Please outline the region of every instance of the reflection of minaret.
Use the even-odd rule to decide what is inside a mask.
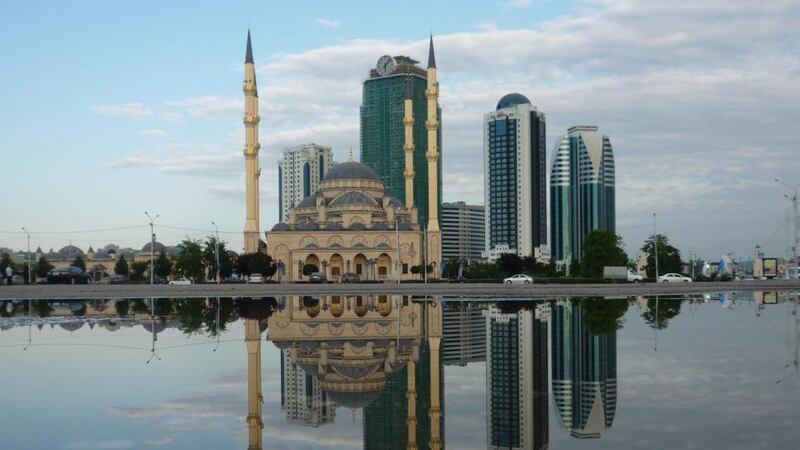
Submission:
[[[441,425],[442,418],[441,401],[441,371],[440,348],[442,336],[442,306],[440,302],[427,302],[427,326],[426,330],[430,349],[430,398],[431,404],[429,413],[431,424],[431,432],[429,449],[433,450],[438,450],[442,448]]]
[[[565,302],[555,306],[552,313],[552,374],[553,396],[562,426],[570,430],[572,436],[578,438],[600,438],[601,432],[612,426],[617,402],[616,358],[616,333],[602,336],[593,336],[586,327],[581,304]]]
[[[261,380],[261,330],[258,320],[252,319],[245,319],[245,339],[247,347],[248,357],[248,414],[247,418],[249,433],[249,450],[258,450],[262,449],[262,433],[263,429],[262,414],[262,408],[263,400]]]
[[[335,416],[335,406],[322,389],[320,381],[295,364],[291,364],[291,357],[289,349],[283,349],[281,353],[281,405],[286,414],[288,420],[301,422],[306,425],[317,427],[333,421]]]
[[[549,306],[543,303],[534,310],[524,309],[514,313],[504,313],[494,307],[486,313],[486,381],[487,447],[491,449],[547,449],[549,444],[548,375],[548,332]]]
[[[258,251],[259,237],[259,180],[261,171],[259,167],[259,154],[260,146],[258,132],[260,117],[258,113],[258,94],[250,34],[248,29],[247,46],[245,64],[245,77],[243,89],[245,96],[245,114],[244,119],[245,131],[245,145],[244,154],[246,161],[246,219],[244,231],[244,253],[254,253]]]
[[[486,355],[486,326],[483,314],[484,309],[472,303],[467,303],[454,308],[449,307],[443,311],[443,325],[442,358],[445,365],[453,365],[464,366],[472,362],[485,361]]]

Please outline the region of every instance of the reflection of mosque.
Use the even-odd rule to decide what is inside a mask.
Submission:
[[[541,304],[531,309],[527,307],[510,312],[502,311],[497,307],[491,307],[485,314],[486,340],[486,401],[487,447],[491,449],[547,449],[549,444],[548,375],[548,336],[549,304]]]
[[[405,448],[442,448],[442,390],[440,348],[442,332],[441,307],[435,302],[418,303],[401,296],[325,296],[320,298],[306,297],[287,297],[278,300],[278,309],[269,319],[269,339],[286,355],[284,363],[295,367],[313,378],[303,388],[312,391],[316,385],[326,397],[337,406],[349,408],[354,412],[359,408],[365,408],[364,448],[393,448],[383,444],[401,445]],[[310,406],[320,409],[323,405],[320,394],[320,402]]]
[[[291,363],[290,351],[281,349],[280,356],[281,380],[281,408],[285,413],[288,420],[316,427],[334,421],[335,409],[333,402],[322,388],[319,380],[305,371],[297,365]]]
[[[552,310],[552,376],[553,396],[559,419],[563,427],[569,429],[572,436],[576,438],[599,438],[604,430],[612,426],[617,402],[617,377],[616,333],[602,336],[593,335],[586,327],[583,306],[578,302],[563,301],[556,304]]]

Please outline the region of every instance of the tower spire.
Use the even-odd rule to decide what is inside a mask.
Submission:
[[[247,40],[246,53],[245,64],[249,63],[252,64],[254,63],[252,53],[252,48],[250,31],[248,28]]]
[[[261,172],[259,165],[259,152],[260,148],[258,128],[260,120],[258,109],[258,96],[255,69],[252,54],[252,48],[250,32],[248,28],[246,56],[244,67],[244,82],[243,91],[245,95],[245,108],[244,121],[245,131],[245,144],[244,155],[246,162],[246,217],[244,233],[244,247],[245,253],[256,253],[259,249],[259,232],[260,228],[259,219],[260,215],[259,208],[260,201],[259,196],[259,180]]]
[[[427,68],[436,68],[435,55],[432,34],[430,36],[428,63]]]
[[[427,118],[426,122],[427,134],[427,149],[426,158],[428,162],[428,220],[426,233],[427,243],[427,264],[433,264],[435,273],[441,269],[441,232],[439,226],[439,165],[440,155],[438,147],[439,127],[438,106],[439,88],[432,36],[431,34],[428,66],[427,71],[427,88],[426,92],[427,104]]]

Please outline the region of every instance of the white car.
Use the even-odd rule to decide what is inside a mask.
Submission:
[[[533,278],[527,275],[523,274],[516,274],[505,279],[502,281],[506,284],[533,284]]]
[[[169,285],[189,285],[193,284],[191,280],[184,277],[180,277],[169,282]]]
[[[658,282],[663,283],[673,283],[680,282],[685,283],[692,282],[691,278],[675,273],[668,273],[658,277]]]
[[[248,280],[248,283],[262,283],[265,281],[264,280],[263,276],[259,273],[254,273],[252,274],[251,274]]]

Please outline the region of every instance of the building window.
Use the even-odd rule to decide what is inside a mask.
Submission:
[[[408,274],[408,269],[409,271],[408,265],[407,263],[403,263],[402,266],[402,273],[404,274]]]

